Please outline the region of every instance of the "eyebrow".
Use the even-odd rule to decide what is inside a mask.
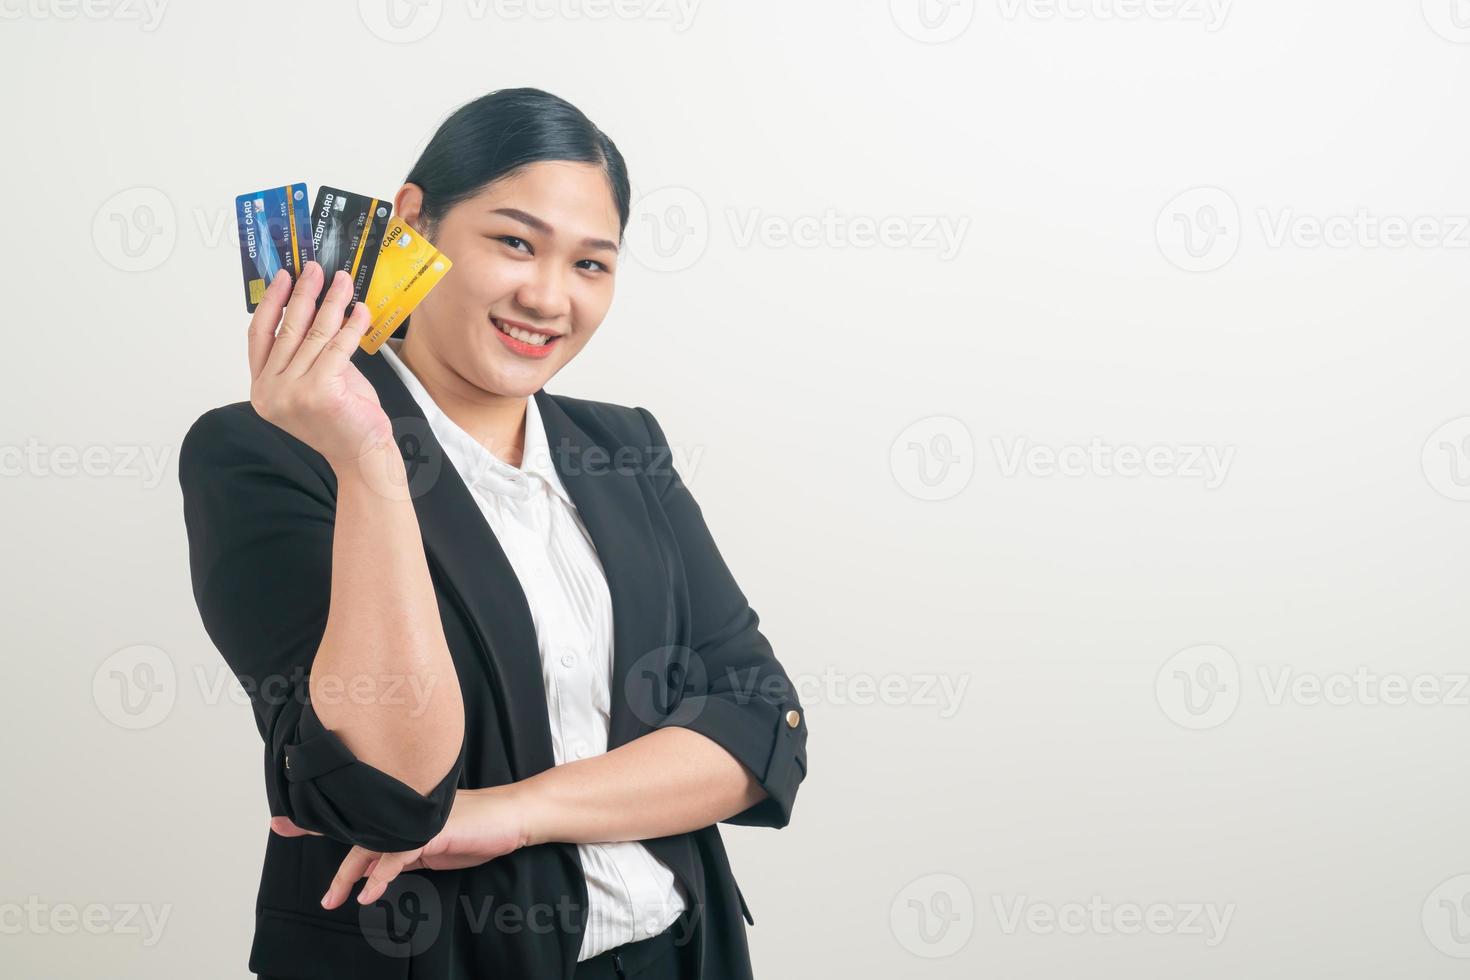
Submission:
[[[547,235],[554,235],[554,229],[542,219],[516,208],[494,208],[490,213],[503,215],[519,221],[540,232]],[[606,250],[618,253],[617,244],[605,239],[589,237],[582,240],[582,245],[589,248]]]

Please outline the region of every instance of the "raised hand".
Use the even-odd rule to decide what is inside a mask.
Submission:
[[[342,317],[351,298],[352,280],[345,272],[337,272],[318,311],[315,304],[323,285],[324,271],[314,260],[305,264],[293,291],[284,269],[273,279],[251,319],[248,342],[251,388],[250,401],[259,415],[318,451],[337,470],[371,451],[392,444],[392,429],[373,388],[350,359],[371,322],[365,303],[358,303],[349,318]]]

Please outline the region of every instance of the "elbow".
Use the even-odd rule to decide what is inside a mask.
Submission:
[[[807,771],[807,731],[804,711],[793,703],[780,705],[768,763],[760,781],[767,797],[728,822],[780,829],[790,824],[796,798]]]
[[[377,764],[377,760],[362,758],[318,718],[312,703],[307,701],[289,735],[273,739],[274,749],[267,752],[268,777],[277,786],[274,798],[286,815],[302,828],[375,851],[394,852],[420,848],[439,833],[447,822],[462,773],[464,744],[462,734],[449,757],[438,754],[424,761],[417,772],[390,771]]]
[[[760,784],[762,792],[759,801],[724,822],[738,825],[767,827],[773,829],[782,829],[790,823],[801,784],[805,778],[807,766],[804,741],[799,749],[783,753],[782,761],[768,769]]]
[[[455,767],[465,741],[465,716],[461,689],[451,666],[446,679],[444,670],[394,674],[344,674],[314,668],[307,680],[309,710],[318,728],[335,734],[355,758],[427,797]]]
[[[761,826],[779,829],[789,824],[798,792],[807,772],[807,729],[805,713],[794,699],[767,700],[711,696],[687,697],[663,724],[694,729],[722,746],[748,769],[761,790],[758,801],[720,822],[738,825]]]
[[[463,756],[466,729],[462,697],[457,683],[453,683],[439,696],[425,700],[423,713],[405,720],[392,746],[384,745],[383,749],[392,751],[381,768],[426,797],[448,776],[457,772]]]

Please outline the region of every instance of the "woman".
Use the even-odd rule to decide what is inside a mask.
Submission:
[[[662,428],[647,410],[548,394],[543,386],[587,344],[609,309],[630,196],[624,162],[614,144],[571,104],[535,89],[499,90],[458,109],[438,130],[394,199],[395,212],[444,252],[453,267],[376,356],[357,346],[369,323],[362,303],[344,319],[352,283],[308,263],[294,288],[284,273],[271,284],[249,327],[250,401],[210,410],[192,426],[179,455],[193,583],[204,626],[252,699],[264,746],[271,817],[250,968],[264,977],[750,978],[743,917],[753,924],[727,861],[716,823],[784,827],[807,766],[805,713],[675,468]]]

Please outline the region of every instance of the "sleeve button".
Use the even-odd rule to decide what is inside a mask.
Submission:
[[[800,713],[795,710],[791,710],[786,713],[785,718],[786,724],[791,728],[797,728],[800,722]]]

